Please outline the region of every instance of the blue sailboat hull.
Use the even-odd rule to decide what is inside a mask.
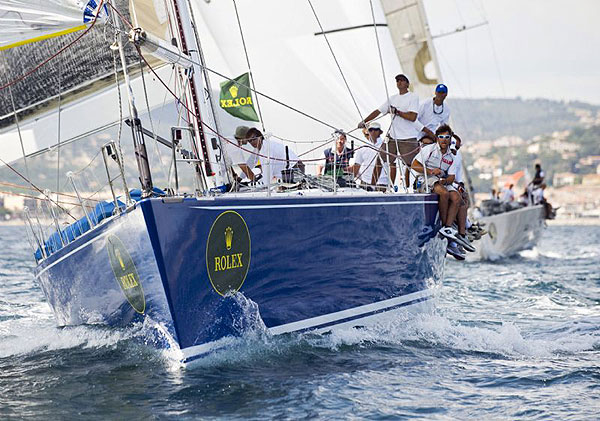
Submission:
[[[445,241],[436,237],[437,197],[433,195],[346,195],[308,197],[298,195],[280,198],[247,197],[164,200],[159,198],[145,199],[128,212],[112,218],[47,258],[37,267],[37,277],[61,325],[90,324],[127,325],[148,318],[162,327],[161,331],[180,347],[186,360],[192,360],[222,338],[239,335],[258,316],[272,333],[328,328],[342,323],[361,324],[365,318],[430,299],[432,289],[442,280],[445,254]]]

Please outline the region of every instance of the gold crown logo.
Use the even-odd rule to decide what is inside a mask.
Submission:
[[[229,87],[229,91],[232,97],[235,98],[237,97],[238,91],[238,87],[236,85]]]
[[[116,249],[115,252],[115,256],[119,261],[120,267],[121,265],[122,270],[125,270],[125,265],[124,263],[119,249]]]
[[[233,230],[231,227],[227,227],[225,231],[225,236],[226,246],[227,250],[230,250],[232,246],[233,234]]]

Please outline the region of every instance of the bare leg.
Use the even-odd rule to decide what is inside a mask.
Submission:
[[[396,164],[395,159],[392,161],[390,161],[390,177],[392,184],[394,184],[396,176]]]
[[[458,208],[460,197],[457,191],[449,192],[449,203],[447,217],[445,225],[449,227],[453,224],[456,218],[458,212]]]
[[[437,183],[433,186],[433,193],[439,194],[439,200],[438,204],[439,208],[440,218],[443,224],[446,221],[447,217],[450,196],[448,192],[444,187]]]

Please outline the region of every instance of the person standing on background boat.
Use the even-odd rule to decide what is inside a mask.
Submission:
[[[410,83],[407,77],[402,74],[398,74],[395,78],[399,93],[390,97],[388,101],[383,104],[377,109],[370,113],[358,126],[361,127],[381,114],[384,115],[388,113],[392,114],[392,120],[386,141],[386,145],[382,148],[381,155],[382,162],[390,162],[390,172],[391,182],[395,184],[396,172],[396,159],[401,158],[406,165],[405,178],[407,187],[409,183],[409,168],[414,158],[420,150],[419,142],[417,140],[418,133],[414,123],[418,115],[419,103],[418,96],[408,90]]]
[[[440,125],[449,124],[450,114],[450,109],[447,103],[444,102],[448,93],[448,89],[446,85],[442,84],[437,84],[435,91],[435,96],[424,101],[420,105],[417,119],[414,123],[418,133],[419,141],[425,144],[436,143],[435,135],[435,131]]]
[[[535,166],[535,172],[534,177],[531,183],[535,186],[537,187],[541,186],[541,185],[544,181],[545,174],[541,167],[541,166],[538,162]]]
[[[509,188],[504,188],[502,192],[501,201],[506,202],[511,202],[515,200],[514,189],[513,191],[514,184],[510,184]]]
[[[386,190],[388,181],[386,170],[377,175],[375,174],[375,170],[379,155],[379,151],[383,144],[381,136],[383,132],[379,123],[373,122],[368,127],[369,144],[357,149],[351,162],[351,172],[366,185],[367,189],[372,188],[379,190]]]
[[[336,167],[337,177],[341,176],[348,171],[349,161],[353,154],[352,150],[346,147],[346,135],[343,131],[339,130],[335,132],[336,144],[334,153],[333,148],[329,148],[324,151],[325,159],[325,166],[321,165],[317,166],[317,175],[322,175],[324,169],[324,175],[333,175],[334,167],[334,162]]]
[[[535,172],[534,177],[527,187],[527,189],[530,200],[531,203],[535,204],[535,199],[533,195],[534,191],[540,188],[544,181],[545,174],[541,167],[541,166],[538,162],[535,166]]]
[[[452,226],[457,216],[460,199],[459,193],[453,185],[456,175],[455,155],[451,152],[449,147],[452,136],[452,129],[447,125],[441,125],[436,131],[437,143],[424,146],[412,162],[412,169],[421,174],[427,173],[427,184],[432,188],[432,192],[439,195],[438,201],[440,220],[444,226],[440,230],[440,234],[448,239],[448,253],[460,260],[464,260],[465,256],[459,249],[453,246],[453,242],[460,243],[463,247],[472,248],[466,237],[461,236]],[[422,175],[417,176],[424,183],[426,178]]]
[[[304,173],[304,165],[295,153],[285,145],[265,137],[259,129],[250,127],[244,139],[253,147],[252,155],[246,166],[250,170],[256,166],[260,160],[262,165],[264,174],[269,174],[269,170],[268,166],[270,165],[270,170],[271,178],[283,178],[283,171],[287,169],[297,168]],[[257,179],[249,177],[253,182]]]

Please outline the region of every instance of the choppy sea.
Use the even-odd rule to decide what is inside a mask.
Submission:
[[[334,419],[600,419],[600,226],[550,226],[536,249],[503,261],[474,263],[447,261],[445,281],[431,313],[398,319],[392,323],[372,329],[350,330],[328,335],[303,334],[272,337],[257,331],[235,342],[225,351],[209,356],[193,368],[182,368],[168,355],[143,344],[144,326],[114,331],[90,327],[56,328],[52,313],[32,275],[33,261],[21,227],[0,227],[0,418],[63,419],[289,419],[309,418]]]

